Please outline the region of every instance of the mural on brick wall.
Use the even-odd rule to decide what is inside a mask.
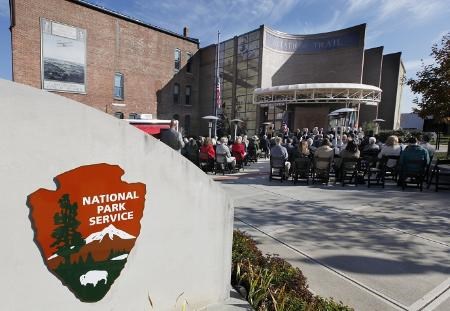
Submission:
[[[54,178],[57,190],[40,189],[29,195],[27,203],[30,209],[30,218],[35,234],[34,239],[40,250],[47,268],[56,276],[81,300],[87,302],[96,302],[104,297],[126,264],[128,256],[135,244],[140,232],[140,221],[143,215],[146,191],[146,186],[142,183],[128,183],[121,180],[125,172],[118,165],[97,164],[79,167],[73,170],[63,173]]]
[[[42,85],[43,89],[49,90],[78,93],[86,93],[86,30],[79,28],[62,24],[44,19],[41,19],[41,43],[42,57],[41,61],[42,71]]]

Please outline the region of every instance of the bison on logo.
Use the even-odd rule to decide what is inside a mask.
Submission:
[[[57,186],[57,190],[40,189],[29,195],[27,203],[30,208],[30,217],[35,234],[35,241],[39,248],[48,269],[54,274],[81,300],[87,302],[95,302],[101,300],[106,294],[123,268],[140,232],[140,221],[142,217],[145,204],[146,186],[142,183],[128,183],[121,180],[125,170],[116,165],[102,164],[97,164],[80,167],[58,175],[54,180]]]

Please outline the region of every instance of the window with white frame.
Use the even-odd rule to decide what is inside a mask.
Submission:
[[[114,84],[114,98],[123,100],[124,98],[124,77],[122,73],[117,72],[115,73]]]
[[[176,48],[174,52],[174,68],[176,71],[180,70],[181,66],[181,53],[180,49]]]

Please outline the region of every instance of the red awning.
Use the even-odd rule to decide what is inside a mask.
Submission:
[[[135,127],[147,133],[147,134],[154,135],[160,134],[162,128],[163,129],[169,129],[170,127],[169,125],[159,124],[133,124]]]

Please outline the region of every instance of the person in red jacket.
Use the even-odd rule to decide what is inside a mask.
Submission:
[[[200,149],[200,153],[207,154],[209,159],[215,160],[215,151],[213,146],[212,139],[208,137],[209,138],[206,138],[203,144]]]
[[[242,137],[240,136],[239,135],[236,139],[235,143],[232,146],[232,153],[235,158],[236,156],[236,160],[239,161],[245,162],[246,153],[245,150],[245,146],[242,142]]]

